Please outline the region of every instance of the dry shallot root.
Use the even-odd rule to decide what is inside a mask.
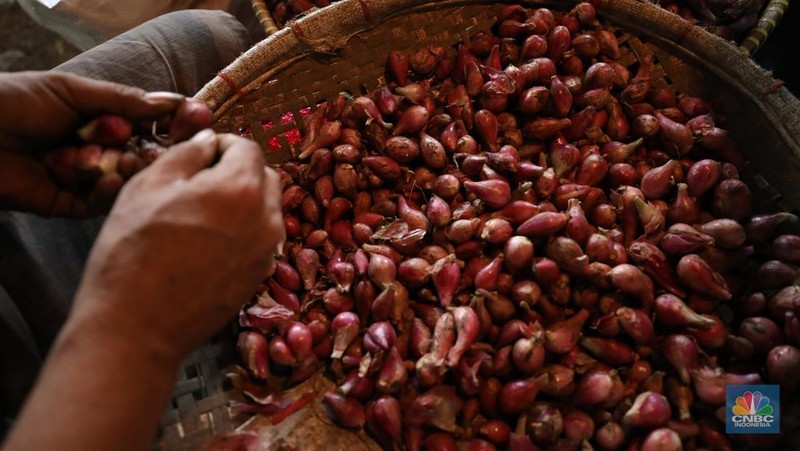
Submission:
[[[125,181],[146,167],[167,150],[168,145],[186,140],[201,130],[211,126],[212,114],[206,105],[192,99],[185,99],[171,117],[161,121],[168,129],[165,135],[161,136],[153,133],[136,135],[136,126],[124,117],[112,115],[101,115],[91,120],[77,131],[79,144],[65,146],[43,154],[42,158],[45,165],[55,179],[69,189],[87,198],[91,214],[100,214],[108,211]]]
[[[454,48],[429,47],[412,53],[390,52],[387,65],[388,85],[362,96],[332,98],[309,117],[293,158],[277,168],[283,182],[282,205],[289,242],[254,303],[241,310],[239,347],[246,372],[236,380],[255,406],[267,392],[266,381],[279,374],[291,387],[323,368],[339,387],[323,397],[331,418],[344,428],[365,428],[385,449],[510,450],[635,449],[639,450],[732,449],[722,424],[726,384],[780,383],[784,397],[796,392],[800,362],[800,288],[794,284],[800,259],[800,236],[786,234],[786,226],[798,220],[792,213],[754,212],[751,191],[738,175],[746,163],[704,100],[657,87],[653,58],[645,55],[633,72],[616,62],[621,53],[614,31],[596,21],[593,5],[581,2],[570,13],[502,7],[492,34],[478,34]],[[779,436],[741,437],[751,447],[770,446]]]

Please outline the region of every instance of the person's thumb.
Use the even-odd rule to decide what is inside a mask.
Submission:
[[[152,120],[157,119],[175,110],[185,97],[181,94],[166,92],[154,92],[150,93],[138,88],[115,83],[91,79],[65,73],[51,73],[54,82],[50,84],[51,89],[58,90],[59,96],[80,113],[89,116],[94,116],[100,114],[113,114],[122,116],[132,121]]]

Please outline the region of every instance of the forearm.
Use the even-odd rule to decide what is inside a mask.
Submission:
[[[280,207],[280,177],[270,169],[265,170],[262,152],[256,143],[231,135],[217,135],[209,130],[198,133],[190,140],[173,146],[152,165],[132,178],[121,192],[92,249],[72,311],[41,372],[41,376],[5,446],[9,450],[150,450],[158,421],[166,405],[181,358],[229,321],[253,294],[280,241],[286,238]],[[145,281],[134,269],[147,269],[148,275]]]
[[[125,336],[115,333],[113,326],[99,324],[100,319],[74,318],[69,321],[54,346],[37,383],[5,445],[6,450],[34,450],[49,449],[72,450],[104,449],[127,450],[144,450],[152,448],[158,420],[163,411],[172,388],[177,370],[178,359],[174,356],[141,346],[135,335]]]

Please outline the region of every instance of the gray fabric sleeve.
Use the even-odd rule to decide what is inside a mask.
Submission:
[[[54,69],[80,75],[139,87],[149,91],[173,91],[192,96],[220,70],[232,62],[249,47],[249,38],[244,26],[228,13],[209,10],[184,10],[163,15],[116,37],[70,60]]]

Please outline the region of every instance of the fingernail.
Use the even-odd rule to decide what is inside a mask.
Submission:
[[[147,102],[154,103],[176,103],[182,101],[185,97],[184,95],[172,92],[160,91],[152,92],[146,93],[144,97]]]
[[[211,129],[204,129],[199,132],[192,137],[190,141],[197,142],[206,142],[215,139],[216,133]]]

